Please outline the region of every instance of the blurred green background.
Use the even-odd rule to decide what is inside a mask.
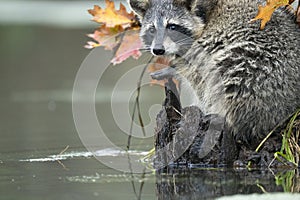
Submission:
[[[92,16],[86,11],[96,5],[104,7],[104,1],[90,1],[58,0],[48,1],[36,0],[28,1],[0,0],[0,111],[0,199],[116,199],[134,199],[135,195],[132,190],[131,177],[109,168],[88,154],[78,135],[74,124],[72,112],[72,93],[75,77],[82,63],[91,50],[85,49],[84,46],[90,39],[85,35],[93,32],[98,25],[91,21]],[[112,117],[106,113],[110,112],[110,101],[111,90],[118,78],[132,66],[133,59],[129,59],[129,63],[122,66],[115,66],[108,69],[102,81],[102,87],[97,90],[97,114],[107,115],[101,119],[112,140],[124,147],[127,143],[127,135],[122,133],[114,123]],[[70,146],[65,153],[67,157],[60,164],[58,160],[61,152],[66,146]],[[154,183],[146,187],[152,200],[155,196]],[[150,150],[153,146],[153,139],[150,138],[142,148]],[[99,55],[99,63],[101,63],[101,57],[106,55]],[[115,1],[117,8],[120,1]],[[99,142],[99,149],[103,146]],[[126,122],[131,121],[127,117]]]
[[[74,126],[71,107],[72,89],[76,74],[84,58],[89,54],[90,50],[82,48],[89,39],[86,34],[91,33],[98,25],[91,21],[92,16],[88,14],[87,10],[93,8],[93,4],[104,7],[104,1],[13,1],[9,1],[0,1],[0,83],[1,112],[0,119],[0,152],[20,151],[53,148],[61,148],[67,145],[74,147],[82,146]],[[111,73],[118,73],[118,69]],[[118,0],[115,5],[119,5]]]

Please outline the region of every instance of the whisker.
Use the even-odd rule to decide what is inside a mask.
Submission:
[[[141,50],[139,51],[146,52],[151,52],[151,49],[146,49],[142,48],[138,50]]]
[[[193,43],[180,43],[177,45],[184,46],[192,46]]]
[[[194,39],[193,39],[189,37],[186,37],[182,39],[177,41],[179,43],[185,41],[190,41],[194,42]]]
[[[180,45],[185,44],[193,44],[195,42],[193,41],[184,41],[180,42],[178,42],[176,43]]]
[[[187,41],[179,41],[181,42],[177,41],[175,42],[178,44],[186,44],[184,43],[191,44],[195,42],[193,41],[185,40]]]

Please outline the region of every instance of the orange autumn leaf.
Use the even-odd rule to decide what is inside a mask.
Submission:
[[[299,4],[297,14],[297,19],[296,20],[300,27],[300,2]]]
[[[87,11],[93,16],[93,20],[100,24],[100,27],[95,30],[93,34],[88,34],[88,38],[89,37],[95,40],[93,41],[89,41],[85,47],[89,49],[92,49],[96,47],[103,46],[106,50],[110,50],[114,51],[114,57],[111,61],[114,65],[122,62],[128,58],[131,57],[138,59],[141,55],[141,52],[138,50],[141,48],[142,44],[139,37],[139,31],[140,27],[138,22],[133,12],[129,13],[126,10],[125,6],[120,2],[120,9],[116,11],[114,1],[106,0],[106,7],[107,8],[103,9],[95,4],[94,8]]]
[[[102,26],[94,31],[94,33],[90,34],[89,33],[88,36],[98,42],[97,43],[89,41],[85,48],[91,49],[96,47],[101,46],[105,47],[106,50],[113,50],[117,45],[118,41],[116,37],[114,36],[117,34],[124,31],[124,29],[120,26],[116,26],[113,28],[105,27],[107,26],[103,25]]]
[[[116,11],[115,7],[114,2],[109,0],[106,0],[106,7],[107,8],[103,9],[95,4],[94,8],[87,11],[93,16],[93,20],[96,22],[107,25],[105,26],[108,27],[114,27],[118,25],[120,25],[124,28],[130,27],[133,22],[134,24],[135,16],[133,12],[129,13],[128,14],[125,7],[121,2],[120,5],[120,9]]]
[[[148,66],[148,72],[154,72],[170,66],[170,60],[166,57],[156,57],[153,63]]]
[[[124,32],[124,35],[122,36],[120,45],[116,51],[115,54],[115,56],[111,62],[115,65],[116,64],[118,64],[122,62],[131,56],[136,59],[138,59],[141,55],[140,48],[142,47],[142,43],[139,36],[139,31],[135,30],[132,31],[128,31]]]
[[[147,71],[150,72],[154,72],[162,69],[168,67],[170,67],[170,59],[166,57],[156,57],[153,63],[149,65]],[[164,87],[167,80],[159,80],[151,79],[151,82],[149,83],[159,85],[163,87]],[[173,79],[173,80],[176,85],[178,89],[179,87],[179,81],[174,78]]]
[[[278,8],[282,6],[285,6],[289,5],[290,1],[288,0],[267,0],[267,2],[265,6],[259,5],[258,10],[259,8],[257,16],[253,19],[250,20],[250,22],[253,22],[257,20],[261,20],[260,30],[264,29],[265,26],[268,21],[270,21],[271,18],[274,11]]]
[[[111,61],[114,65],[118,64],[130,57],[137,58],[141,57],[141,53],[139,50],[142,46],[139,35],[139,28],[138,22],[133,12],[129,13],[126,10],[125,6],[120,2],[120,9],[116,11],[114,1],[106,0],[106,8],[103,9],[95,4],[94,9],[88,10],[89,14],[93,15],[93,20],[100,24],[100,27],[94,31],[94,33],[87,35],[96,41],[89,41],[85,47],[89,49],[92,49],[96,47],[103,46],[107,50],[114,50],[114,57]]]

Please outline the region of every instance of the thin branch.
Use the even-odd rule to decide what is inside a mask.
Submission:
[[[69,147],[69,145],[68,145],[57,155],[61,155],[67,151]],[[59,160],[56,161],[64,168],[62,169],[69,170],[60,160]]]
[[[143,119],[142,119],[140,107],[139,100],[140,96],[141,88],[142,79],[153,58],[153,56],[152,55],[148,62],[143,69],[143,70],[140,75],[139,79],[137,83],[137,94],[134,105],[133,110],[131,122],[129,134],[127,144],[127,150],[131,149],[130,148],[131,141],[132,135],[133,127],[135,116],[136,108],[138,111],[138,116],[139,122],[141,126],[142,131],[144,136],[146,135],[144,127]]]

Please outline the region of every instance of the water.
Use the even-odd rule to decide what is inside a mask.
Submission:
[[[131,175],[117,172],[102,165],[89,154],[85,151],[80,151],[68,153],[59,163],[55,156],[39,157],[43,155],[52,155],[53,150],[44,151],[41,150],[33,152],[10,153],[0,156],[3,158],[0,171],[1,172],[0,187],[1,195],[0,199],[40,199],[41,197],[44,199],[122,199],[134,199],[134,195],[132,191],[131,182],[140,179],[137,177],[132,178]],[[149,184],[144,187],[145,195],[149,193],[153,197],[154,193],[150,193],[154,186]],[[154,184],[154,178],[152,174],[143,179]],[[30,159],[22,159],[24,158],[32,158]]]
[[[0,117],[0,199],[89,199],[109,200],[155,199],[211,199],[226,195],[290,191],[299,192],[299,179],[296,171],[273,172],[269,170],[265,171],[255,171],[224,169],[205,169],[201,168],[172,170],[168,172],[154,173],[148,163],[143,163],[139,160],[153,147],[152,132],[147,131],[147,139],[133,139],[129,155],[133,158],[130,163],[139,167],[146,173],[134,173],[118,171],[100,162],[101,159],[117,166],[128,168],[129,163],[125,151],[128,137],[114,121],[114,117],[111,113],[111,106],[110,97],[117,81],[138,62],[131,60],[121,66],[109,67],[100,81],[97,89],[95,105],[98,119],[109,140],[113,142],[114,147],[104,141],[104,136],[95,135],[101,139],[95,140],[95,146],[86,146],[82,141],[82,135],[77,132],[73,119],[72,106],[72,93],[74,81],[81,64],[90,52],[82,47],[88,39],[85,34],[92,32],[93,25],[68,26],[48,24],[34,24],[11,23],[7,22],[0,24],[0,108],[1,112]],[[163,98],[163,89],[158,87],[143,87],[141,101],[143,117],[146,125],[152,121]],[[125,103],[128,95],[125,88],[120,88],[115,91],[119,95],[114,105],[120,110]],[[118,114],[127,128],[130,123],[130,116],[126,115],[121,110]],[[139,76],[132,76],[130,80],[136,84]],[[99,55],[99,62],[107,57],[106,53]],[[88,137],[92,130],[86,130],[83,135]],[[127,109],[132,110],[132,100]],[[131,94],[131,100],[135,98],[135,94]],[[152,109],[149,117],[148,109]],[[300,199],[299,195],[292,198]],[[155,109],[151,106],[156,104]]]
[[[136,174],[119,172],[105,166],[93,157],[91,153],[83,149],[76,148],[72,148],[63,153],[59,153],[60,149],[28,151],[5,153],[1,153],[0,183],[1,199],[39,199],[42,197],[44,199],[213,199],[221,196],[239,194],[248,194],[268,192],[283,192],[288,183],[275,184],[275,175],[268,171],[255,171],[249,172],[245,170],[235,171],[228,169],[208,169],[200,168],[171,170],[167,173],[156,174],[154,173]],[[98,155],[111,157],[113,161],[117,159],[119,153],[112,149],[99,150]],[[290,185],[289,189],[297,189],[297,185]],[[299,196],[293,196],[293,199],[299,199]],[[291,179],[291,184],[298,183]],[[141,156],[146,152],[139,152]],[[260,198],[255,195],[255,199]],[[288,181],[288,178],[282,180]]]

